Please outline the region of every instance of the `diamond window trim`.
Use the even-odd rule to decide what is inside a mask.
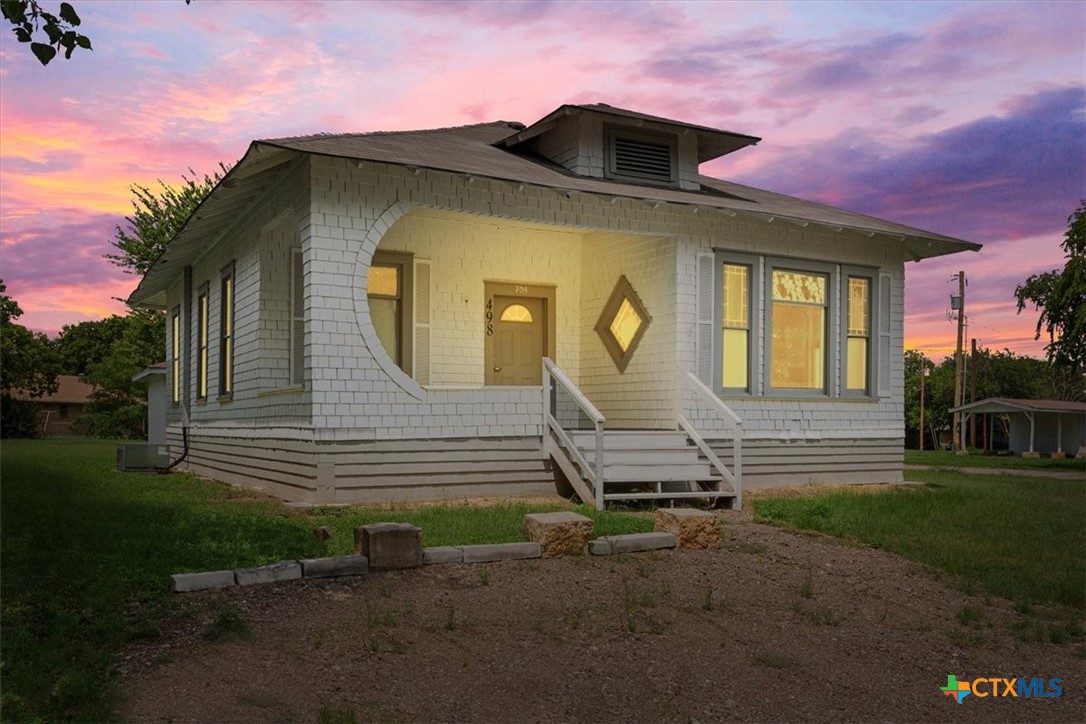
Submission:
[[[652,321],[650,316],[630,283],[625,276],[620,276],[594,328],[620,373],[624,373]],[[631,320],[637,324],[632,331],[628,332]],[[616,331],[621,334],[628,339],[620,339]],[[621,312],[624,319],[618,318]]]

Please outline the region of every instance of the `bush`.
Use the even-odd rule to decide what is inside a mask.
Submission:
[[[8,439],[15,438],[35,438],[40,437],[40,430],[37,419],[38,404],[31,400],[19,400],[12,398],[8,395],[0,395],[0,438]]]

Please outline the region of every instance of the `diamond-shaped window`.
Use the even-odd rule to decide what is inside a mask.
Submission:
[[[620,372],[624,372],[652,320],[627,279],[621,275],[595,326],[596,331]]]

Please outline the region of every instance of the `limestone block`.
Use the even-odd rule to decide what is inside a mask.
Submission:
[[[358,555],[327,557],[315,559],[304,559],[300,561],[302,568],[303,576],[307,578],[334,577],[352,575],[366,575],[368,571],[368,561],[366,557]]]
[[[679,548],[690,549],[711,549],[719,547],[721,543],[721,521],[717,516],[709,512],[690,508],[674,508],[670,509],[656,509],[654,519],[654,530],[675,534]]]
[[[279,562],[259,567],[243,569],[234,569],[233,574],[238,585],[249,585],[299,579],[303,576],[301,566],[297,561],[289,560],[279,561]]]
[[[172,590],[176,592],[187,592],[226,587],[235,585],[235,579],[233,570],[216,571],[170,575]]]
[[[423,549],[422,554],[422,561],[424,565],[459,563],[463,562],[463,551],[460,547],[443,546],[438,547],[428,547]]]
[[[523,527],[526,540],[539,543],[542,550],[542,557],[556,557],[572,555],[583,555],[587,549],[587,544],[592,535],[593,523],[590,518],[568,511],[529,514],[524,516]]]
[[[355,552],[368,558],[370,569],[377,570],[388,570],[420,567],[422,563],[421,529],[410,523],[371,523],[354,529],[355,545]]]
[[[477,563],[525,559],[540,558],[542,554],[541,546],[534,542],[525,542],[521,543],[487,544],[462,546],[463,563]]]
[[[1035,459],[1040,458],[1040,453],[1036,451],[1031,452],[1027,451],[1021,453],[1021,458],[1031,458]]]

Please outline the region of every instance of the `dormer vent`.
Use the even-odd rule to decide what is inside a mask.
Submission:
[[[675,183],[677,177],[677,139],[672,135],[647,133],[620,128],[610,128],[607,132],[607,175],[618,178],[669,184]]]

